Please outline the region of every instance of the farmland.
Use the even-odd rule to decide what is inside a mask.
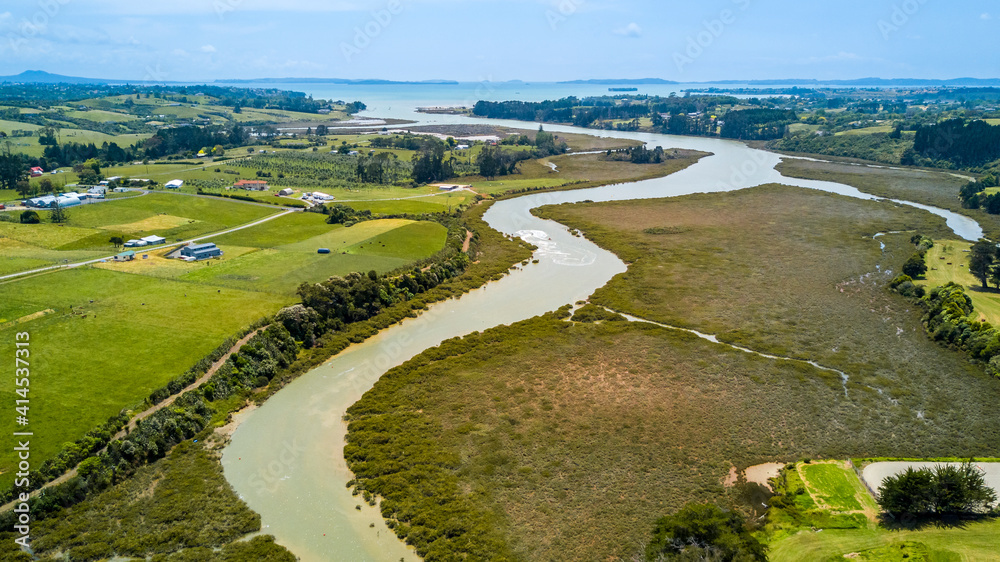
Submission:
[[[896,270],[911,253],[910,233],[884,236],[885,253],[871,237],[877,232],[918,230],[932,236],[946,232],[942,220],[909,208],[781,186],[767,186],[736,192],[653,200],[544,207],[539,213],[575,228],[631,265],[591,297],[591,302],[665,324],[692,328],[758,351],[809,360],[844,371],[847,377],[803,363],[765,358],[653,325],[583,318],[568,323],[566,311],[450,341],[387,373],[349,412],[348,461],[362,490],[385,497],[383,511],[407,537],[431,541],[435,554],[477,553],[480,548],[522,559],[629,559],[647,541],[654,520],[690,501],[726,501],[722,483],[731,468],[778,460],[846,458],[862,451],[926,456],[995,454],[993,405],[1000,396],[1000,385],[956,352],[941,349],[924,335],[918,309],[884,290],[877,267]],[[854,483],[827,467],[803,472],[820,486],[824,503],[851,512],[871,505],[857,498]],[[450,534],[454,518],[462,519],[461,535]],[[429,490],[439,499],[432,505],[421,500]]]
[[[146,258],[124,263],[109,262],[5,282],[5,300],[0,306],[0,335],[28,330],[36,343],[34,369],[46,373],[47,382],[34,393],[38,436],[32,450],[43,460],[124,407],[137,407],[153,390],[173,379],[237,331],[295,301],[298,284],[357,271],[390,271],[435,254],[445,245],[446,229],[438,223],[391,220],[364,222],[351,227],[326,224],[324,214],[295,213],[216,239],[225,255],[220,259],[191,263],[165,259],[166,250],[147,253]],[[91,258],[95,252],[84,250],[53,250],[46,247],[84,247],[100,233],[102,244],[110,234],[104,226],[107,222],[164,220],[156,211],[198,218],[186,236],[268,215],[269,209],[237,202],[172,194],[152,194],[138,198],[74,208],[71,218],[82,226],[62,227],[48,223],[29,225],[0,223],[12,238],[1,238],[5,268],[46,265],[42,258]],[[0,466],[4,484],[12,477],[8,466]],[[12,352],[13,336],[4,338],[4,352]],[[332,255],[317,255],[319,246],[333,249]]]
[[[174,242],[252,222],[272,214],[278,210],[232,201],[163,193],[151,193],[147,195],[106,201],[75,207],[68,210],[68,222],[61,224],[48,223],[49,211],[40,211],[43,222],[39,224],[20,224],[16,222],[0,222],[0,244],[4,249],[0,263],[0,269],[6,274],[59,263],[106,256],[116,251],[109,238],[119,236],[126,240],[156,234]]]

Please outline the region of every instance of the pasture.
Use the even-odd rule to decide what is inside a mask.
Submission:
[[[14,332],[31,333],[31,405],[32,455],[39,463],[123,408],[138,406],[153,390],[174,379],[235,332],[291,302],[290,296],[234,289],[91,268],[78,268],[5,282],[0,307],[0,352],[13,357]],[[0,459],[0,482],[9,485],[13,459]],[[9,446],[13,423],[13,417],[4,422],[4,446]],[[25,322],[9,323],[45,310],[54,311]],[[12,387],[0,392],[1,398],[13,403]]]
[[[915,283],[924,286],[928,289],[952,282],[965,287],[967,295],[972,299],[975,310],[979,317],[995,326],[1000,325],[1000,292],[991,286],[988,290],[984,290],[980,281],[968,271],[970,243],[966,241],[945,239],[935,241],[935,245],[926,254],[927,273],[922,279],[918,278]]]

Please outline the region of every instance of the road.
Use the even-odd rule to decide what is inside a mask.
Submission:
[[[166,244],[153,247],[143,247],[141,251],[151,251],[174,247],[177,247],[209,239],[259,225],[292,213],[301,211],[294,209],[287,209],[283,211],[248,224],[170,244]],[[106,257],[93,259],[67,264],[56,265],[0,276],[0,281],[4,281],[29,275],[60,269],[68,269],[97,263],[111,259],[115,256],[111,255]]]

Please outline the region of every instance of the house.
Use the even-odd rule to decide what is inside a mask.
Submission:
[[[166,183],[165,187],[169,189],[178,189],[183,186],[184,182],[182,180],[176,179],[178,180],[173,180]]]
[[[459,145],[455,146],[455,150],[465,150],[470,148],[470,145],[466,144],[457,144]]]
[[[117,255],[112,259],[117,262],[133,261],[135,258],[135,251],[126,251]]]
[[[124,243],[124,247],[128,248],[141,247],[146,245],[146,242],[142,240],[131,239]]]
[[[267,191],[269,188],[268,182],[261,180],[238,180],[233,186],[233,188],[244,189],[250,191]]]
[[[224,252],[213,243],[205,243],[201,244],[190,244],[184,247],[180,251],[180,257],[188,261],[198,261],[222,256]]]
[[[309,197],[318,201],[331,201],[335,199],[335,197],[321,192],[312,192]]]
[[[106,193],[108,189],[106,186],[95,186],[89,188],[86,192],[92,195],[102,195]]]
[[[166,243],[166,239],[161,236],[152,235],[140,239],[148,246],[152,246],[164,244]]]
[[[317,113],[326,115],[331,113],[331,110],[327,108],[323,108],[318,110]]]
[[[436,184],[440,191],[454,191],[464,189],[471,189],[472,185],[456,184]]]
[[[38,177],[43,176],[44,172],[43,168],[39,167],[33,167],[31,168],[30,169],[30,176],[33,177]]]
[[[284,196],[289,196],[293,194],[293,190],[290,188],[285,188],[280,191],[279,190],[279,195]]]

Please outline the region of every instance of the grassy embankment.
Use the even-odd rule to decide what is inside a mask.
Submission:
[[[767,359],[648,324],[566,322],[552,315],[448,342],[384,376],[352,409],[347,458],[363,490],[384,496],[383,513],[424,552],[442,555],[464,553],[496,559],[598,559],[632,556],[648,538],[654,520],[689,501],[721,499],[728,469],[770,461],[854,456],[863,451],[889,456],[995,455],[994,404],[1000,396],[1000,384],[969,365],[961,354],[940,349],[925,337],[913,305],[883,290],[876,266],[896,270],[912,252],[908,234],[887,236],[884,256],[871,236],[877,232],[918,229],[931,237],[944,231],[943,221],[914,209],[780,186],[769,186],[727,194],[696,195],[666,200],[546,207],[541,213],[578,229],[631,264],[629,270],[595,293],[592,302],[660,322],[694,328],[761,351],[809,359],[846,371],[851,380],[801,363]]]

